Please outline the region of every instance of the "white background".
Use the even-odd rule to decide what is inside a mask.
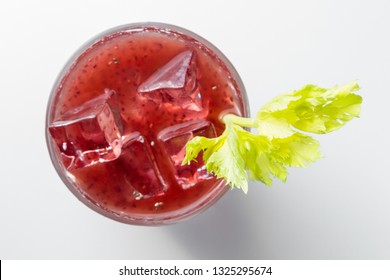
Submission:
[[[0,259],[85,259],[374,259],[390,259],[390,185],[389,181],[390,107],[390,2],[377,0],[363,1],[213,1],[209,0],[185,1],[2,1],[0,5],[0,122],[1,126],[0,189]],[[139,21],[161,21],[185,27],[206,38],[223,51],[240,73],[248,92],[252,114],[275,95],[299,88],[308,82],[327,87],[357,79],[362,88],[360,94],[364,96],[361,118],[353,121],[343,129],[328,135],[318,137],[325,157],[305,170],[291,169],[287,183],[276,182],[270,189],[259,183],[251,183],[249,194],[245,195],[240,191],[231,191],[206,212],[184,223],[163,227],[140,227],[121,224],[96,214],[77,200],[62,183],[51,164],[44,139],[45,109],[54,80],[64,64],[76,49],[88,39],[98,33],[113,26]]]

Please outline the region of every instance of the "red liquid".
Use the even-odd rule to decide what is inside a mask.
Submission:
[[[117,32],[104,37],[82,52],[60,80],[49,108],[48,122],[52,152],[60,162],[60,168],[65,174],[68,186],[88,204],[107,216],[129,223],[169,223],[186,217],[200,210],[224,192],[224,183],[205,171],[201,157],[190,165],[180,166],[185,154],[185,144],[195,136],[215,137],[223,132],[224,126],[219,120],[221,112],[228,111],[242,116],[247,113],[238,85],[228,68],[218,56],[202,43],[182,33],[150,27],[127,32]]]

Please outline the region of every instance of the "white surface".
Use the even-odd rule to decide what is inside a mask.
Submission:
[[[40,258],[93,259],[178,259],[186,258],[216,259],[239,259],[243,258],[276,259],[390,259],[390,208],[389,157],[390,131],[389,127],[390,103],[389,83],[390,79],[390,1],[196,1],[191,3],[183,1],[69,1],[3,1],[0,5],[0,79],[1,99],[0,122],[1,126],[0,259]],[[50,162],[44,138],[44,126],[46,105],[53,82],[69,56],[86,40],[105,29],[121,24],[140,21],[160,21],[182,26],[195,32],[211,41],[225,53],[236,67],[246,85],[253,114],[263,104],[275,95],[299,88],[306,83],[315,83],[326,87],[356,79],[361,83],[364,102],[361,117],[335,133],[318,137],[326,157],[305,170],[292,169],[286,185],[278,182],[270,189],[259,183],[252,183],[247,197],[239,191],[231,191],[212,208],[188,222],[167,227],[149,228],[124,225],[96,214],[79,202],[61,182]]]

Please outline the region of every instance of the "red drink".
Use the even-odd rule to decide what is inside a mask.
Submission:
[[[180,166],[185,154],[185,144],[195,136],[215,137],[223,132],[224,126],[219,119],[221,113],[228,112],[243,116],[248,114],[244,87],[237,73],[225,57],[207,41],[184,29],[163,24],[135,24],[117,28],[104,33],[87,44],[72,58],[59,77],[53,89],[48,108],[47,121],[47,140],[53,162],[62,179],[71,191],[88,206],[104,215],[122,222],[137,224],[163,224],[176,222],[189,217],[214,203],[227,189],[223,181],[206,172],[201,157],[190,165]]]

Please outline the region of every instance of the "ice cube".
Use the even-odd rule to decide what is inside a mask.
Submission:
[[[208,173],[203,162],[201,153],[196,160],[187,165],[182,166],[181,164],[185,156],[185,146],[190,140],[196,136],[203,136],[209,138],[216,137],[215,128],[211,122],[204,120],[194,120],[174,125],[162,130],[158,135],[158,139],[163,143],[166,152],[170,159],[174,169],[176,180],[183,189],[187,189],[194,186],[200,182],[214,178],[214,175]]]
[[[159,104],[163,103],[175,106],[187,110],[198,111],[202,111],[202,100],[197,79],[197,70],[194,52],[190,50],[187,50],[177,55],[156,71],[145,81],[139,86],[138,91],[142,96]]]
[[[146,138],[138,132],[135,132],[123,138],[122,152],[120,156],[116,161],[116,165],[121,169],[124,170],[125,178],[125,182],[134,190],[133,195],[137,198],[135,199],[147,198],[164,194],[167,188],[167,187],[159,172],[153,152]]]
[[[69,170],[76,169],[92,165],[99,162],[105,162],[117,159],[121,152],[122,142],[121,136],[122,132],[122,124],[119,113],[117,96],[115,91],[106,89],[102,94],[93,99],[86,102],[80,106],[70,110],[65,113],[58,119],[49,125],[49,131],[55,143],[59,148],[65,167]]]

